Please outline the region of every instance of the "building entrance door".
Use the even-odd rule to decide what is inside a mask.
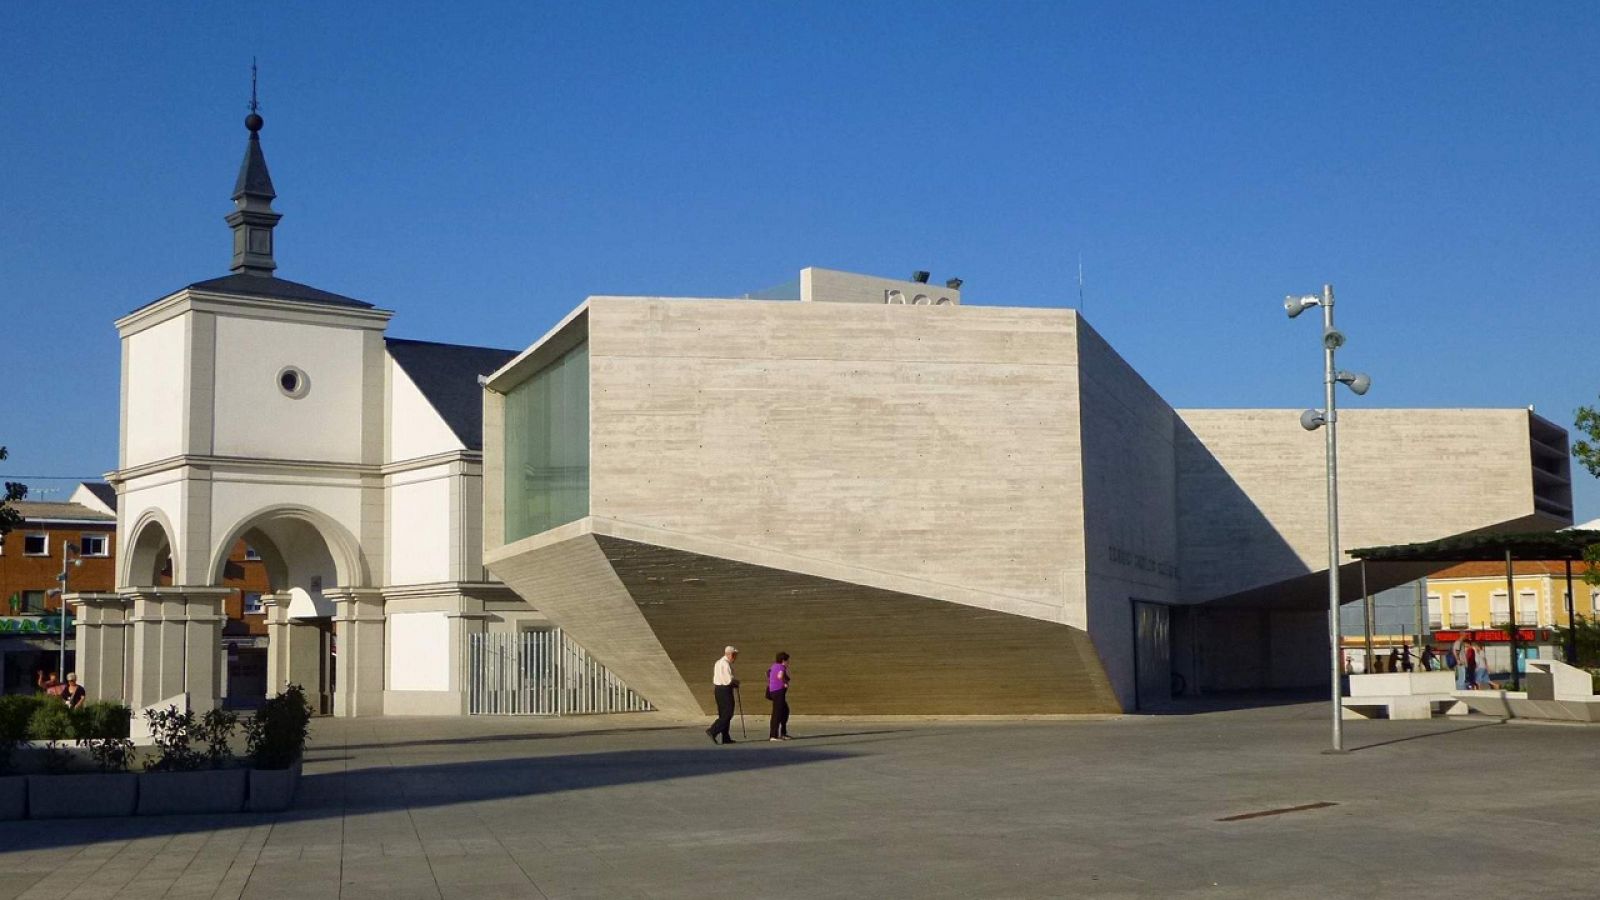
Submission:
[[[1143,709],[1172,700],[1172,668],[1169,606],[1134,599],[1133,606],[1135,689],[1135,707]]]

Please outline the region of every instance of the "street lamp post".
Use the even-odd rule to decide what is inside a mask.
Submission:
[[[1334,354],[1344,344],[1344,336],[1334,328],[1334,293],[1331,285],[1324,285],[1321,295],[1286,296],[1284,304],[1288,317],[1293,318],[1312,306],[1321,306],[1323,311],[1324,382],[1324,410],[1306,410],[1300,417],[1301,426],[1310,431],[1325,426],[1325,464],[1327,497],[1328,583],[1332,735],[1332,752],[1343,752],[1340,633],[1339,622],[1340,597],[1339,570],[1341,556],[1338,527],[1337,452],[1337,422],[1335,385],[1342,382],[1358,395],[1365,394],[1371,385],[1367,375],[1338,371]]]
[[[79,553],[77,545],[69,542],[63,542],[63,555],[62,570],[58,577],[60,584],[58,595],[60,626],[59,633],[58,674],[63,683],[66,681],[67,671],[65,659],[67,635],[67,605],[66,596],[68,592],[69,565],[81,565],[81,558],[69,561],[69,556]]]

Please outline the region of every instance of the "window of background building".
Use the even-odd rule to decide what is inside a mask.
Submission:
[[[1529,590],[1518,591],[1518,597],[1516,613],[1516,625],[1537,625],[1539,620],[1538,600],[1536,592]]]
[[[20,611],[25,614],[45,612],[45,605],[46,591],[25,591],[21,592],[22,605]]]
[[[24,538],[24,556],[49,556],[49,540],[47,534],[26,534]]]
[[[1467,595],[1463,592],[1456,592],[1450,596],[1450,622],[1452,628],[1464,628],[1469,626],[1469,611]]]
[[[1441,596],[1437,594],[1428,594],[1427,599],[1427,627],[1431,630],[1437,630],[1441,628],[1443,623],[1442,600]]]
[[[80,536],[79,548],[81,557],[104,557],[108,556],[109,541],[106,535],[98,534],[85,534]]]
[[[1496,591],[1491,594],[1490,604],[1491,609],[1489,625],[1493,626],[1505,624],[1510,624],[1511,616],[1509,601],[1505,591]]]
[[[243,594],[243,611],[247,614],[258,614],[262,612],[262,594],[255,592],[248,592]]]
[[[245,549],[244,558],[247,560],[260,560],[261,558],[259,553],[253,546],[246,545]]]
[[[1600,619],[1600,590],[1591,591],[1591,618]]]

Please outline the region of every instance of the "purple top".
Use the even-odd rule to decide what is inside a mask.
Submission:
[[[787,673],[787,663],[774,663],[770,668],[768,674],[768,690],[774,692],[786,689]]]

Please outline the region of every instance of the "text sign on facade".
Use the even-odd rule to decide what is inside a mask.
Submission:
[[[43,617],[0,617],[0,635],[7,634],[59,634],[61,630],[61,620],[59,616],[47,616]],[[72,631],[75,621],[69,617],[67,621],[67,630]]]

